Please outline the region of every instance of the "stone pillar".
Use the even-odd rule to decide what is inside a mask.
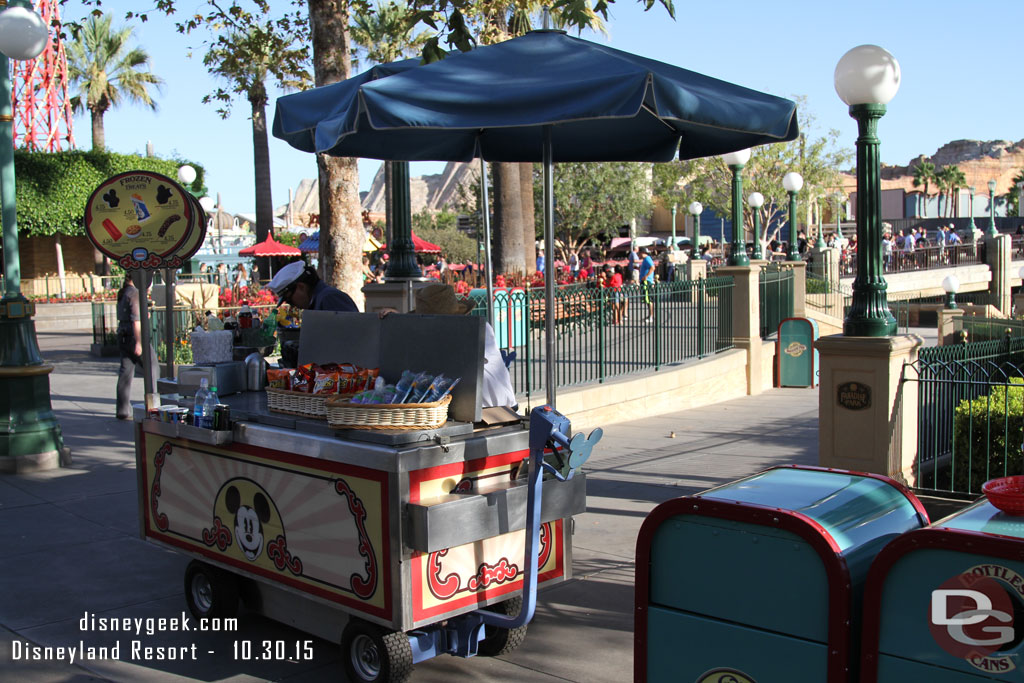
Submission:
[[[986,251],[985,258],[992,272],[992,276],[989,287],[990,297],[990,303],[998,309],[1004,316],[1011,316],[1011,296],[1012,280],[1011,265],[1012,239],[1010,235],[998,235],[997,237],[984,237]]]
[[[682,266],[685,279],[692,281],[707,277],[707,261],[700,258],[691,258]]]
[[[813,272],[818,278],[826,280],[828,282],[839,282],[839,272],[840,250],[835,248],[829,248],[819,249],[815,247],[811,249],[813,266],[812,267]]]
[[[806,262],[802,261],[793,261],[785,263],[788,266],[793,268],[793,317],[806,317]]]
[[[910,486],[914,486],[916,479],[918,386],[916,382],[901,382],[904,364],[916,361],[923,340],[915,334],[886,337],[858,337],[834,335],[819,339],[814,345],[820,355],[819,421],[819,464],[826,467],[847,469],[888,475]]]
[[[746,266],[731,266],[721,267],[716,270],[716,276],[732,277],[734,281],[733,300],[733,339],[735,348],[747,350],[747,394],[752,395],[761,394],[761,359],[762,341],[760,337],[760,325],[759,278],[761,267],[756,262]]]
[[[962,318],[965,312],[963,309],[953,309],[945,308],[938,311],[938,316],[937,345],[941,346],[959,343],[959,335],[956,331],[956,324],[958,320]]]

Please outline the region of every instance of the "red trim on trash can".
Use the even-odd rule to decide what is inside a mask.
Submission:
[[[930,527],[910,531],[899,536],[885,546],[872,563],[867,578],[865,586],[861,640],[861,683],[873,683],[877,681],[878,671],[881,607],[881,600],[885,579],[898,561],[911,552],[923,549],[938,549],[975,555],[986,555],[1019,562],[1024,561],[1021,539],[1002,535],[942,527]]]
[[[740,502],[707,499],[696,496],[688,496],[665,502],[655,508],[645,520],[638,536],[636,558],[634,625],[634,682],[643,683],[647,681],[647,612],[649,607],[650,543],[657,528],[669,518],[681,515],[707,516],[786,530],[800,537],[817,552],[824,566],[829,585],[828,664],[828,681],[845,681],[850,674],[845,665],[848,659],[850,647],[850,622],[851,582],[848,568],[834,539],[814,520],[799,512]]]

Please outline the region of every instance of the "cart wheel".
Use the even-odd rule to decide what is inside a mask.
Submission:
[[[184,581],[186,602],[191,613],[198,619],[214,617],[229,618],[237,616],[239,605],[239,593],[235,577],[229,573],[194,559],[186,569]]]
[[[484,624],[485,632],[484,637],[478,644],[478,654],[485,656],[499,656],[512,652],[525,641],[528,625],[524,625],[514,629],[507,629]],[[519,615],[523,605],[522,597],[516,597],[490,606],[485,609],[509,616]]]
[[[413,670],[412,651],[407,634],[389,631],[379,626],[352,617],[345,628],[342,637],[342,660],[346,675],[350,683],[403,683],[408,680]]]

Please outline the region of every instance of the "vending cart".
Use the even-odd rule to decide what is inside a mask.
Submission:
[[[856,655],[854,618],[870,561],[885,544],[901,533],[927,524],[927,515],[914,496],[890,478],[876,475],[808,467],[778,467],[697,495],[675,499],[659,505],[645,520],[637,543],[634,670],[636,681],[778,681],[816,683],[852,680]]]
[[[437,429],[389,430],[335,429],[326,421],[268,411],[265,392],[248,391],[224,399],[232,418],[230,430],[212,430],[150,418],[139,405],[135,410],[141,536],[194,557],[184,577],[186,601],[196,617],[233,616],[243,595],[247,605],[277,620],[341,645],[349,679],[360,681],[403,681],[414,663],[438,654],[496,654],[518,646],[533,610],[537,586],[561,582],[572,576],[570,517],[585,510],[585,477],[576,471],[601,435],[572,435],[568,420],[550,408],[536,409],[529,420],[513,414],[493,424],[472,419],[481,409],[459,398],[470,419],[452,419]],[[453,322],[475,330],[482,320],[464,316]],[[396,316],[397,329],[404,332],[416,316]],[[358,316],[373,327],[376,315]],[[389,348],[379,334],[374,348]]]

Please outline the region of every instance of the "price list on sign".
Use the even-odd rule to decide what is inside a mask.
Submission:
[[[205,238],[206,217],[197,200],[176,182],[163,175],[146,171],[132,171],[111,177],[94,190],[86,205],[85,225],[88,238],[99,251],[114,259],[125,269],[178,268],[197,251]]]

